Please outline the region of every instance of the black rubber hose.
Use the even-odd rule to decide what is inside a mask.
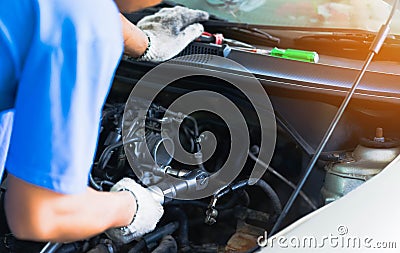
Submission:
[[[241,198],[243,202],[243,206],[247,206],[246,207],[250,205],[250,199],[249,195],[246,190],[243,190],[240,197]]]
[[[180,248],[182,252],[186,252],[190,250],[189,231],[189,227],[188,218],[185,212],[181,209],[177,207],[173,206],[171,206],[168,210],[174,213],[174,218],[178,220],[179,224],[178,235],[179,240],[178,241]]]
[[[135,253],[140,252],[148,245],[154,242],[158,241],[164,237],[173,233],[177,230],[179,226],[179,222],[171,222],[164,226],[142,237],[142,239],[133,247],[127,252],[130,253]]]
[[[141,241],[137,242],[138,243],[127,252],[129,253],[137,253],[142,251],[146,246],[146,244],[144,240],[139,240]]]
[[[257,181],[255,185],[256,185],[262,189],[267,196],[271,199],[273,208],[276,215],[280,215],[282,211],[282,205],[279,198],[277,194],[271,186],[264,181],[264,180],[261,179]]]
[[[207,208],[208,206],[208,204],[201,201],[195,200],[177,200],[175,199],[167,203],[168,206],[182,205],[186,205],[197,206],[203,208]]]
[[[164,237],[157,248],[152,251],[152,253],[177,253],[178,251],[178,249],[177,244],[175,240],[172,236],[169,235]]]
[[[277,194],[271,186],[263,180],[259,179],[255,184],[257,186],[261,188],[267,196],[271,199],[273,208],[275,213],[275,214],[280,215],[282,211],[282,205],[279,198]],[[227,187],[215,195],[215,198],[219,199],[225,195],[229,193],[243,188],[248,186],[248,180],[244,180]]]
[[[79,245],[76,243],[71,243],[69,244],[65,244],[59,248],[56,252],[59,253],[72,253],[79,252]]]
[[[216,207],[216,208],[221,210],[225,209],[229,209],[233,207],[237,203],[240,196],[240,192],[237,194],[233,194],[233,196],[225,203],[221,205]]]

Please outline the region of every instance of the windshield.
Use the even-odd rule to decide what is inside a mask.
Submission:
[[[377,31],[386,20],[390,12],[393,1],[373,0],[269,0],[175,0],[174,2],[179,3],[191,8],[200,9],[210,12],[220,18],[235,22],[273,26],[289,26],[312,27],[335,28],[361,29],[371,31]],[[400,17],[398,11],[393,20],[391,27],[391,33],[400,34]]]

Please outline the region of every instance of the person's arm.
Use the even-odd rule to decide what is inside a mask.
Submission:
[[[185,7],[177,6],[173,8],[164,8],[152,15],[144,17],[135,26],[121,14],[120,17],[122,23],[125,53],[142,61],[148,61],[159,62],[168,60],[178,55],[183,50],[193,41],[201,35],[205,28],[198,22],[206,21],[209,17],[209,13],[199,10],[193,10]]]
[[[155,5],[161,2],[161,0],[140,0],[142,1],[134,0],[114,0],[118,7],[121,12],[126,13],[130,13],[147,7]]]
[[[143,55],[148,46],[148,38],[145,33],[132,23],[128,20],[121,14],[120,15],[120,19],[121,17],[123,35],[124,43],[124,53],[135,58],[137,58]]]
[[[132,194],[126,191],[118,192],[97,192],[89,188],[84,192],[80,194],[72,194],[64,195],[39,187],[27,183],[9,174],[8,183],[8,187],[5,200],[5,208],[9,225],[11,230],[16,237],[20,239],[40,241],[52,241],[61,242],[79,240],[99,234],[110,228],[126,226],[130,224],[136,211],[136,203]]]
[[[64,1],[62,8],[52,3],[42,6],[47,14],[40,17],[41,24],[49,24],[34,30],[44,36],[33,36],[30,41],[29,54],[21,71],[16,99],[12,135],[8,152],[6,168],[10,176],[5,201],[6,216],[12,231],[18,238],[39,241],[54,241],[61,242],[79,240],[93,236],[111,228],[128,226],[138,237],[148,232],[155,227],[162,214],[162,206],[151,199],[150,192],[133,181],[128,185],[136,197],[136,203],[133,199],[133,194],[127,192],[110,193],[96,192],[86,187],[97,144],[102,108],[106,99],[116,67],[120,59],[123,44],[119,13],[114,3],[106,0],[77,1]],[[154,205],[139,205],[140,201]],[[132,219],[135,214],[142,219]],[[110,15],[105,20],[104,15]],[[92,8],[95,3],[97,8]]]

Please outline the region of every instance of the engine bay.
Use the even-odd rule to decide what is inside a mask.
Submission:
[[[165,174],[185,181],[184,186],[165,186],[163,190],[168,192],[164,204],[165,214],[156,229],[139,240],[125,245],[115,244],[103,234],[85,241],[62,245],[56,252],[249,252],[257,246],[257,239],[266,231],[270,231],[289,196],[295,187],[316,147],[317,142],[337,107],[337,98],[330,96],[325,100],[314,96],[297,98],[282,87],[285,92],[274,90],[270,96],[276,119],[277,128],[276,143],[271,163],[259,156],[261,135],[260,124],[252,106],[226,82],[211,77],[201,76],[182,78],[168,85],[150,104],[149,109],[139,116],[139,111],[143,111],[139,105],[144,102],[139,98],[130,102],[138,108],[126,110],[129,94],[137,80],[138,69],[149,68],[149,64],[123,60],[121,64],[103,112],[99,145],[90,181],[93,188],[102,191],[108,191],[114,183],[124,177],[133,178],[145,185],[161,185]],[[396,103],[371,103],[366,106],[356,99],[345,115],[326,149],[322,154],[310,177],[284,223],[284,227],[303,216],[343,196],[377,174],[400,153],[399,144],[396,133],[399,126],[392,119],[397,107]],[[246,164],[234,181],[217,191],[212,196],[199,199],[174,199],[177,191],[191,191],[202,190],[201,181],[220,169],[229,155],[231,138],[228,126],[218,115],[201,111],[189,115],[179,112],[171,112],[167,109],[179,96],[201,89],[209,89],[225,95],[237,104],[246,120],[250,137],[250,148],[237,157],[238,164],[244,159]],[[216,138],[216,147],[211,158],[202,162],[201,146],[209,130]],[[173,155],[175,147],[173,139],[177,137],[185,151],[193,155],[194,164],[188,165],[175,160]],[[256,162],[264,167],[266,172],[256,185],[250,185],[248,180]],[[124,115],[129,114],[129,138],[123,141]],[[160,126],[164,123],[180,130],[176,134]],[[213,103],[212,99],[204,98],[204,103]],[[390,105],[390,112],[383,109]],[[131,167],[139,168],[140,174]],[[144,152],[146,148],[151,152]]]
[[[358,58],[333,57],[322,50],[320,63],[315,64],[275,58],[241,51],[215,45],[194,45],[181,55],[198,52],[202,55],[190,58],[195,67],[209,69],[227,76],[248,77],[246,73],[229,65],[212,66],[212,56],[223,57],[241,63],[256,80],[267,94],[271,104],[254,104],[241,90],[221,78],[198,74],[177,79],[166,85],[162,83],[150,83],[147,88],[160,91],[151,102],[142,97],[131,97],[132,91],[141,79],[157,67],[157,63],[141,62],[125,57],[121,61],[102,114],[100,135],[90,178],[90,186],[99,191],[108,191],[116,182],[125,177],[133,178],[144,186],[158,186],[157,190],[162,192],[165,212],[156,229],[138,240],[127,244],[116,244],[104,234],[82,241],[63,244],[52,244],[40,252],[102,252],[106,253],[161,252],[191,252],[206,253],[229,252],[252,252],[257,246],[258,238],[272,229],[285,204],[299,181],[354,78],[361,62]],[[375,62],[357,91],[286,218],[282,228],[347,194],[383,170],[400,152],[399,130],[400,122],[394,120],[400,111],[398,62],[394,61]],[[234,104],[244,119],[245,126],[236,122],[237,115],[230,115],[231,125],[218,114],[200,109],[189,114],[185,112],[170,109],[174,102],[188,94],[202,91],[222,95]],[[232,161],[229,168],[235,179],[223,181],[210,194],[195,199],[189,193],[200,192],[209,186],[210,175],[218,174],[228,159]],[[238,137],[239,133],[248,137],[247,149],[241,148],[231,157],[233,139]],[[258,109],[262,109],[263,116],[270,113],[273,117],[274,132],[264,131]],[[219,96],[202,96],[202,103],[219,108],[224,106]],[[253,184],[251,179],[256,165],[264,172]],[[271,155],[263,155],[263,139],[267,139]],[[178,149],[189,157],[188,161],[177,160],[176,155]],[[210,152],[206,144],[211,140],[215,145]],[[133,21],[148,11],[130,16]],[[226,32],[214,27],[208,27],[210,31]],[[34,246],[31,252],[38,252]],[[236,134],[232,134],[232,124]],[[172,183],[176,179],[180,183]]]

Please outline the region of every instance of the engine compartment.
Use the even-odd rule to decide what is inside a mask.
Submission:
[[[259,236],[272,228],[279,212],[302,174],[327,124],[337,108],[337,98],[331,97],[325,100],[320,97],[299,97],[286,93],[275,93],[270,96],[274,108],[277,124],[276,144],[273,157],[269,166],[262,161],[262,156],[257,158],[260,141],[260,126],[253,108],[243,96],[232,91],[232,87],[220,80],[201,76],[180,79],[166,87],[151,104],[144,127],[147,144],[141,143],[132,149],[139,150],[141,145],[148,145],[152,157],[157,163],[156,169],[147,163],[149,174],[142,176],[141,181],[157,183],[157,177],[166,174],[182,178],[188,181],[205,171],[211,174],[217,172],[230,152],[225,148],[229,143],[229,130],[220,117],[201,111],[184,117],[175,111],[175,119],[165,119],[166,109],[175,100],[186,93],[201,89],[208,89],[220,92],[229,97],[241,108],[249,128],[251,142],[246,165],[234,182],[211,197],[195,200],[170,200],[165,203],[165,215],[156,230],[137,242],[127,245],[115,245],[104,237],[93,238],[91,244],[102,245],[106,242],[115,249],[107,252],[155,252],[166,245],[173,248],[174,252],[246,252],[255,247]],[[332,201],[330,193],[337,191],[334,200],[369,179],[364,166],[375,171],[369,176],[375,175],[398,155],[397,123],[391,120],[396,110],[396,103],[374,103],[366,104],[357,98],[346,112],[327,149],[322,154],[316,167],[284,223],[286,225]],[[128,61],[121,63],[103,114],[102,130],[96,162],[93,169],[93,186],[99,190],[108,190],[113,183],[126,176],[138,179],[126,159],[123,146],[120,141],[122,137],[121,126],[125,103],[135,80],[135,71],[145,64]],[[195,155],[201,143],[201,132],[210,131],[216,136],[218,144],[213,157],[200,166],[188,166],[173,159],[166,151],[173,137],[161,135],[160,123],[166,120],[180,122],[179,139],[186,151]],[[255,160],[269,167],[260,181],[261,185],[249,186],[247,180]],[[375,143],[374,134],[376,127],[383,127],[386,136],[391,136],[382,142]],[[352,167],[351,171],[343,171],[339,174],[331,168],[337,168],[342,165]],[[146,163],[137,151],[135,155],[138,168]],[[384,161],[377,161],[383,151],[393,154]],[[355,170],[366,176],[363,180],[355,176]],[[383,110],[390,105],[391,111]],[[165,239],[166,234],[173,236]],[[344,184],[346,189],[340,188]]]
[[[117,70],[114,81],[102,114],[99,142],[90,177],[90,184],[95,190],[108,191],[121,178],[130,177],[145,185],[163,185],[165,194],[164,206],[165,214],[155,230],[137,241],[123,245],[113,242],[104,234],[82,241],[63,244],[52,244],[41,252],[103,252],[107,253],[160,252],[251,252],[257,245],[257,239],[274,226],[276,219],[305,170],[320,141],[358,70],[359,59],[335,58],[328,54],[321,53],[322,63],[314,64],[291,61],[232,50],[226,57],[243,65],[260,83],[269,96],[276,122],[276,133],[272,158],[260,156],[261,139],[265,137],[255,108],[246,96],[226,81],[214,77],[198,75],[181,78],[169,84],[151,101],[144,101],[139,97],[129,103],[134,106],[126,107],[131,92],[140,79],[158,65],[154,63],[138,62],[128,58],[122,60]],[[396,61],[376,62],[372,70],[367,73],[338,126],[283,224],[285,226],[349,192],[378,173],[399,154],[399,138],[400,122],[394,120],[400,111],[398,83],[400,79]],[[179,98],[189,93],[203,90],[211,91],[225,96],[238,107],[245,120],[249,137],[248,149],[242,151],[236,158],[238,166],[244,161],[244,165],[233,182],[227,183],[211,196],[197,199],[176,199],[177,192],[202,190],[208,184],[202,185],[209,176],[218,172],[230,155],[232,135],[224,119],[215,114],[201,110],[188,115],[179,111],[168,111],[169,107]],[[189,165],[174,158],[175,145],[173,140],[178,140],[186,152],[192,156],[192,161]],[[207,132],[212,132],[216,145],[210,157],[203,154],[202,145],[208,137]],[[254,186],[248,180],[256,163],[266,171]],[[225,66],[215,66],[215,70],[230,75],[245,75],[239,70]],[[166,175],[184,181],[183,185],[169,185],[163,181]],[[207,58],[195,58],[194,62],[203,69],[209,67]],[[204,97],[204,104],[219,104],[213,97]],[[144,110],[140,103],[150,104],[149,110]],[[179,130],[175,132],[167,128],[163,124]],[[38,252],[35,247],[29,247],[32,252]],[[156,84],[149,89],[159,89]],[[123,123],[130,122],[128,129]],[[20,252],[27,252],[28,246]],[[221,49],[213,48],[220,53]]]

